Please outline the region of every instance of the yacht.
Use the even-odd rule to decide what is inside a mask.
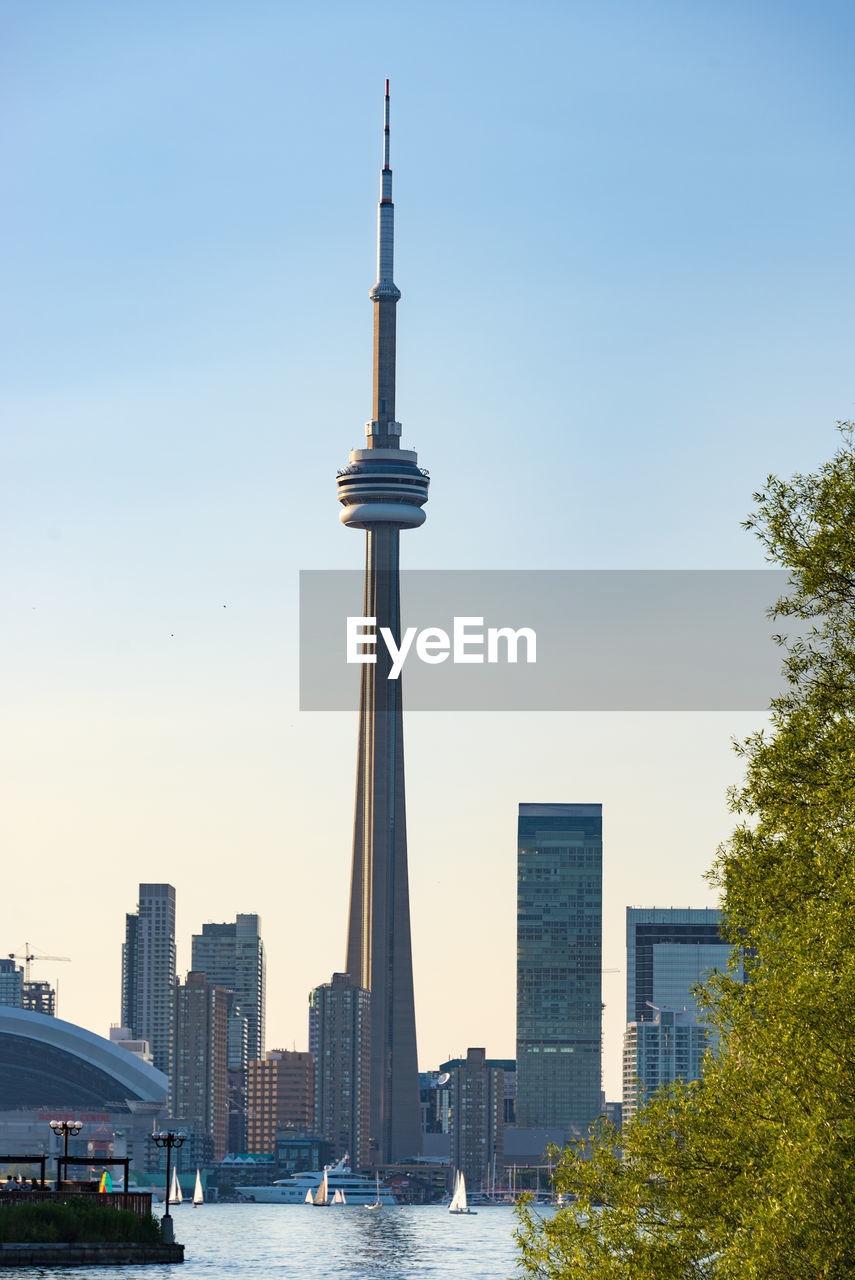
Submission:
[[[321,1170],[300,1172],[266,1186],[238,1186],[234,1189],[245,1200],[268,1204],[295,1204],[312,1203],[326,1173],[328,1194],[331,1201],[337,1190],[343,1194],[344,1200],[336,1201],[351,1207],[360,1207],[378,1202],[382,1206],[394,1206],[399,1203],[394,1194],[371,1179],[353,1172],[348,1164],[349,1156],[345,1155],[338,1163]]]

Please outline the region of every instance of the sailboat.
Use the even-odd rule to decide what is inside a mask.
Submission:
[[[204,1196],[199,1169],[197,1167],[196,1180],[192,1200],[194,1208],[204,1203]]]
[[[457,1214],[471,1214],[475,1212],[468,1207],[464,1173],[459,1169],[456,1174],[454,1189],[451,1201],[449,1205],[449,1212]]]
[[[330,1203],[334,1205],[337,1204],[345,1204],[347,1203],[345,1195],[341,1188],[336,1188]]]
[[[320,1185],[314,1197],[313,1202],[314,1206],[327,1206],[330,1202],[328,1194],[328,1184],[327,1171],[325,1167],[323,1177]]]
[[[379,1177],[379,1170],[376,1173],[376,1198],[374,1204],[366,1204],[364,1207],[368,1209],[376,1210],[381,1208]]]
[[[307,1189],[304,1203],[312,1205],[314,1202],[312,1193],[311,1188]]]
[[[183,1198],[177,1174],[177,1169],[173,1166],[171,1184],[169,1189],[168,1204],[182,1204]]]

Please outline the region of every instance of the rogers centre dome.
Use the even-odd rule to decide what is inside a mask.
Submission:
[[[3,1111],[55,1107],[122,1110],[135,1102],[165,1104],[169,1081],[164,1074],[108,1040],[80,1027],[53,1017],[8,1006],[0,1006],[0,1106]]]

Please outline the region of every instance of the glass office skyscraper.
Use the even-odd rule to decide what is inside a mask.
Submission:
[[[721,912],[714,908],[627,908],[627,1026],[624,1042],[623,1069],[623,1119],[629,1119],[637,1109],[642,1095],[676,1080],[689,1081],[701,1078],[704,1054],[717,1048],[717,1029],[707,1025],[692,988],[709,977],[713,970],[727,971],[731,945],[720,935]]]
[[[708,976],[713,969],[726,970],[730,946],[720,934],[721,911],[714,908],[627,908],[627,1022],[652,1021],[659,1007],[697,1015],[697,1003],[689,988]]]
[[[602,923],[602,807],[598,804],[520,804],[518,826],[517,1077],[517,1123],[523,1127],[551,1127],[582,1136],[601,1111],[602,998],[601,993]]]

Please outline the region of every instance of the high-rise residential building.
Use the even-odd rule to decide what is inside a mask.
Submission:
[[[174,1063],[176,961],[175,926],[175,888],[167,884],[139,884],[138,912],[126,915],[126,935],[122,953],[122,980],[121,1025],[130,1029],[134,1038],[148,1041],[151,1049],[153,1065],[171,1079]]]
[[[721,934],[721,911],[714,908],[631,908],[627,909],[627,1023],[653,1020],[658,1008],[667,1008],[697,1015],[698,1005],[690,987],[706,979],[713,970],[726,971],[731,947]]]
[[[699,1022],[693,1012],[662,1009],[655,1011],[647,1009],[647,1020],[629,1023],[625,1033],[623,1059],[623,1092],[622,1121],[629,1120],[634,1114],[642,1097],[661,1086],[678,1081],[690,1082],[699,1079],[703,1070],[703,1059],[709,1048],[710,1028]]]
[[[0,959],[0,1005],[15,1007],[50,1016],[56,1016],[56,991],[48,981],[26,978],[26,970],[17,966],[14,957]]]
[[[390,647],[378,642],[371,662],[362,663],[353,852],[346,969],[353,985],[371,991],[370,1137],[372,1161],[381,1164],[403,1161],[421,1151],[421,1134],[412,967],[406,833],[401,678],[390,679]],[[400,644],[399,532],[424,523],[429,480],[414,451],[401,449],[401,425],[396,416],[396,307],[401,294],[393,279],[394,212],[390,163],[389,86],[386,81],[383,162],[378,220],[378,279],[371,292],[374,309],[373,399],[371,419],[366,425],[365,448],[353,450],[337,481],[342,523],[366,532],[364,616],[374,619],[377,633],[386,627]]]
[[[602,807],[598,804],[520,804],[518,826],[517,1077],[516,1123],[523,1128],[561,1128],[570,1136],[582,1137],[601,1111],[601,1054],[602,1032],[601,974],[602,938]]]
[[[238,994],[241,1015],[245,1018],[248,1060],[260,1060],[264,1050],[266,984],[265,955],[260,930],[260,917],[256,914],[238,914],[232,923],[203,923],[202,933],[192,936],[192,967],[194,971],[207,973],[208,981],[228,988]]]
[[[248,1038],[248,1020],[245,1014],[239,994],[227,987],[228,993],[228,1065],[230,1072],[247,1072],[250,1058]],[[259,1055],[251,1055],[257,1059]]]
[[[0,959],[0,1005],[18,1008],[23,1007],[23,971],[12,958]]]
[[[706,980],[715,969],[726,973],[732,947],[721,934],[721,911],[715,908],[627,908],[627,1027],[624,1040],[623,1083],[623,1119],[632,1116],[643,1093],[675,1080],[691,1081],[701,1078],[704,1055],[716,1049],[718,1041],[717,1029],[707,1025],[692,988]]]
[[[484,1048],[468,1048],[466,1060],[456,1060],[441,1064],[443,1073],[448,1072],[450,1157],[451,1171],[462,1170],[468,1189],[490,1188],[502,1184],[504,1169],[504,1069],[488,1060]]]
[[[175,1067],[172,1095],[174,1114],[180,1122],[193,1128],[197,1134],[209,1134],[211,1141],[212,1158],[218,1162],[226,1155],[228,1118],[227,1090],[228,1020],[229,991],[206,980],[206,974],[190,971],[184,983],[176,987],[176,1034]]]
[[[260,929],[260,917],[256,914],[238,914],[234,922],[203,924],[201,933],[192,937],[192,962],[194,970],[205,972],[209,980],[229,989],[228,1026],[228,1150],[243,1153],[247,1148],[248,1065],[250,1060],[261,1060],[264,1047],[266,992],[266,971],[265,954]]]
[[[235,1153],[244,1153],[247,1149],[247,1111],[249,1054],[248,1047],[248,1025],[239,994],[229,989],[228,996],[228,1137],[227,1141],[228,1151]]]
[[[336,1160],[349,1153],[352,1168],[364,1168],[369,1162],[371,995],[366,989],[354,985],[347,974],[336,973],[331,982],[315,988],[310,995],[311,1022],[315,1035],[315,1130],[331,1143]]]
[[[248,1082],[247,1149],[250,1154],[273,1154],[277,1129],[291,1127],[301,1130],[311,1129],[314,1121],[314,1060],[308,1052],[275,1049],[266,1052],[263,1059],[250,1062]]]

